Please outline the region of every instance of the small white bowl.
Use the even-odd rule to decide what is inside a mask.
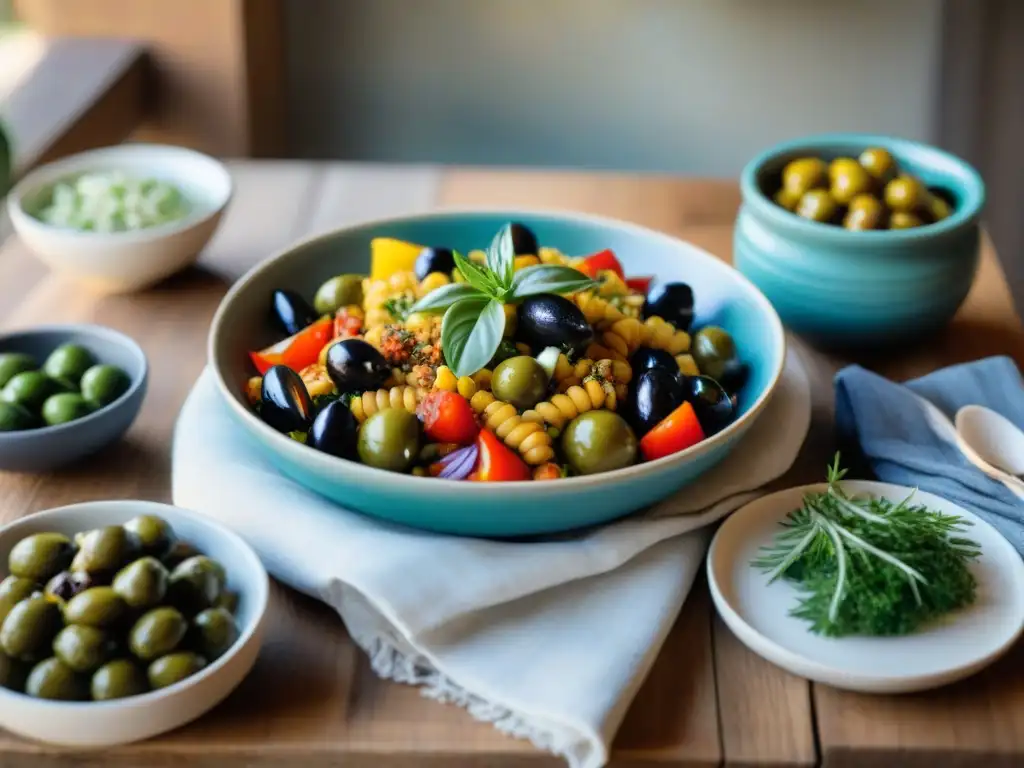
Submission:
[[[216,229],[233,193],[232,179],[226,167],[216,160],[198,152],[180,147],[144,144],[127,144],[80,153],[37,168],[24,177],[9,193],[7,206],[14,228],[30,250],[53,270],[67,274],[104,293],[126,293],[146,288],[194,263]],[[52,226],[32,216],[55,183],[89,172],[120,171],[132,176],[159,179],[175,185],[191,203],[192,211],[183,219],[167,224],[134,231],[109,233],[82,231]]]
[[[138,514],[154,514],[167,520],[179,538],[192,544],[201,552],[219,561],[227,571],[228,587],[240,596],[235,616],[241,633],[233,648],[193,676],[172,686],[132,697],[102,702],[66,702],[38,699],[0,687],[0,727],[33,740],[77,748],[102,748],[145,739],[181,726],[201,716],[228,696],[250,671],[257,657],[264,631],[269,595],[269,578],[258,557],[239,536],[201,515],[154,502],[125,500],[92,502],[56,508],[28,516],[0,529],[0,563],[6,565],[11,548],[20,539],[36,532],[53,531],[70,534],[100,526],[122,524]]]

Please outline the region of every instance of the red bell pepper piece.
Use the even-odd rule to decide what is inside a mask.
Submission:
[[[592,278],[596,278],[600,270],[610,270],[616,273],[620,278],[624,278],[624,272],[621,264],[616,257],[612,250],[606,249],[585,258],[580,264],[578,270]]]
[[[649,431],[640,441],[640,450],[645,460],[650,461],[681,451],[704,440],[705,436],[692,405],[688,402],[684,402]]]
[[[261,376],[273,365],[284,365],[298,372],[307,366],[317,362],[320,351],[332,338],[334,323],[331,317],[324,317],[303,329],[296,334],[263,350],[250,353],[250,358]]]
[[[642,293],[646,296],[654,279],[653,276],[644,276],[640,277],[634,277],[626,278],[625,281],[626,285],[632,290]]]
[[[473,410],[467,400],[455,392],[441,390],[429,393],[420,405],[418,410],[426,435],[435,442],[467,445],[473,442],[480,430]]]
[[[477,437],[477,444],[479,451],[479,456],[476,467],[468,477],[469,481],[488,482],[519,481],[530,480],[531,476],[529,467],[493,433],[486,429],[482,429]]]

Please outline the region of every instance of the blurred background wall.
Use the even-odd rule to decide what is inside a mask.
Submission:
[[[823,130],[866,130],[928,140],[935,139],[942,13],[942,0],[857,0],[853,2],[782,0],[378,0],[369,2],[306,0],[286,3],[290,150],[301,156],[480,164],[499,163],[663,171],[732,177],[753,154],[780,139]]]

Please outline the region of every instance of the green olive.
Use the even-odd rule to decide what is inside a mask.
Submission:
[[[140,617],[129,631],[129,647],[134,655],[144,661],[151,661],[175,650],[185,636],[188,625],[182,613],[171,607],[164,606],[151,610]]]
[[[0,388],[4,387],[9,381],[12,378],[19,373],[36,370],[37,367],[36,362],[32,356],[23,353],[11,352],[0,353]]]
[[[119,398],[130,388],[131,380],[127,373],[116,366],[110,365],[96,365],[89,368],[81,378],[81,395],[94,407],[103,407],[113,402]]]
[[[805,193],[801,198],[795,213],[804,218],[823,223],[829,222],[835,215],[837,211],[837,205],[828,190],[820,189],[813,189]]]
[[[161,559],[163,563],[168,570],[172,570],[184,561],[200,554],[198,550],[190,543],[182,540],[177,540],[172,544],[170,549]]]
[[[4,654],[0,653],[0,686],[7,689],[20,692],[24,690],[25,684],[30,667],[26,663],[9,657]]]
[[[377,468],[400,472],[409,468],[415,459],[419,449],[420,437],[420,425],[416,416],[401,408],[379,411],[371,416],[364,422],[359,431],[357,445],[358,454],[362,463]]]
[[[174,532],[168,523],[160,517],[145,514],[134,517],[123,525],[124,529],[134,536],[139,543],[143,554],[162,557],[168,553],[176,539]],[[196,553],[192,552],[189,556]]]
[[[32,580],[11,575],[5,578],[0,584],[0,624],[16,603],[31,596],[38,586]]]
[[[873,187],[872,179],[865,169],[856,161],[842,158],[833,162],[830,168],[830,175],[831,183],[830,190],[833,200],[840,205],[846,205],[856,196],[869,193]]]
[[[57,603],[42,595],[36,595],[23,600],[13,606],[0,626],[0,646],[5,654],[13,658],[29,661],[33,661],[50,656],[53,639],[63,626],[60,608]]]
[[[133,562],[119,571],[113,580],[112,587],[122,598],[131,609],[146,609],[157,605],[162,601],[167,591],[169,574],[166,568],[155,558],[147,556]]]
[[[127,606],[123,599],[110,586],[98,586],[87,589],[76,595],[66,603],[64,610],[65,621],[69,624],[77,624],[101,628],[113,627],[127,614]]]
[[[141,548],[138,540],[121,526],[107,526],[89,531],[81,538],[79,551],[72,562],[71,569],[75,571],[86,571],[93,574],[113,573],[138,555]]]
[[[894,212],[912,213],[926,202],[926,191],[922,184],[916,178],[906,175],[902,175],[887,183],[884,192],[884,199],[887,206]]]
[[[869,194],[856,195],[850,202],[848,209],[843,221],[843,226],[850,230],[865,230],[882,229],[885,219],[885,208],[879,199]]]
[[[237,593],[229,590],[225,590],[218,599],[214,607],[222,608],[232,614],[234,614],[238,607],[239,597]]]
[[[886,149],[874,147],[865,149],[859,156],[859,164],[881,185],[886,184],[896,176],[897,170],[896,162],[890,153]]]
[[[36,424],[36,420],[30,412],[20,404],[10,403],[0,401],[0,432],[7,432],[20,431],[33,428]]]
[[[168,602],[187,616],[191,616],[214,605],[225,588],[226,576],[224,569],[220,564],[206,556],[199,555],[188,559],[179,564],[170,574],[167,593]]]
[[[226,610],[222,608],[209,608],[196,615],[189,630],[189,645],[209,660],[213,660],[219,657],[231,647],[239,637],[239,631],[232,615]]]
[[[67,536],[57,533],[37,533],[24,538],[16,543],[9,554],[9,570],[11,574],[41,583],[67,568],[75,553],[73,544]]]
[[[946,200],[939,196],[929,191],[927,194],[927,199],[925,209],[933,222],[940,221],[948,217],[952,214],[952,208]]]
[[[43,366],[43,371],[52,378],[65,380],[74,385],[81,381],[83,374],[96,362],[93,354],[83,347],[75,344],[64,344],[55,349],[47,358]]]
[[[332,315],[342,307],[352,305],[361,305],[363,301],[362,275],[344,274],[332,278],[323,283],[315,294],[314,307],[318,315]]]
[[[613,411],[603,410],[594,410],[577,416],[566,428],[561,437],[562,450],[570,466],[578,473],[584,475],[610,471],[629,466],[636,460],[637,441],[634,433],[622,417]]]
[[[172,685],[188,678],[203,669],[207,664],[206,659],[197,654],[189,652],[180,652],[164,656],[151,663],[148,668],[147,673],[150,686],[154,689],[158,689]]]
[[[127,659],[118,659],[109,662],[100,667],[92,676],[90,683],[91,698],[96,701],[102,701],[129,697],[147,692],[149,688],[146,672],[134,661]]]
[[[693,335],[690,352],[702,374],[709,376],[717,381],[721,381],[728,371],[738,363],[738,357],[734,340],[728,332],[718,326],[706,326]]]
[[[61,630],[53,640],[53,652],[63,663],[76,672],[91,672],[109,660],[116,650],[117,645],[113,638],[104,631],[94,627],[78,625],[70,625]]]
[[[800,199],[801,195],[794,191],[784,188],[780,188],[773,196],[774,201],[780,206],[791,212],[795,211]]]
[[[520,410],[530,409],[545,397],[549,380],[547,373],[537,360],[530,356],[516,356],[502,362],[494,369],[492,379],[492,393],[500,400],[510,403]]]
[[[0,394],[0,401],[21,405],[32,412],[38,412],[47,398],[62,389],[58,383],[40,371],[27,371],[15,375],[7,383]]]
[[[905,212],[898,211],[891,213],[889,224],[889,229],[908,229],[922,226],[924,222],[917,214]]]
[[[38,663],[30,672],[26,682],[25,690],[28,695],[38,698],[55,700],[78,701],[87,699],[88,689],[84,679],[56,657],[52,657]]]
[[[827,186],[827,165],[822,159],[811,157],[805,157],[790,161],[784,168],[782,174],[782,187],[798,196],[803,196],[807,191]]]
[[[70,422],[80,419],[92,413],[93,409],[83,397],[76,393],[60,393],[49,396],[42,406],[42,416],[47,425],[53,426]]]

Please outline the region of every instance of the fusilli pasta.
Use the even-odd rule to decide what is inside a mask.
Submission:
[[[394,386],[389,389],[383,388],[373,391],[368,391],[357,397],[353,397],[350,403],[350,408],[353,414],[360,423],[379,411],[395,408],[402,408],[414,414],[425,392],[412,386]]]
[[[547,401],[539,403],[522,415],[523,420],[540,424],[546,423],[560,430],[570,421],[581,413],[602,408],[614,410],[616,403],[615,390],[607,389],[594,379],[589,379],[581,386],[574,385],[568,388],[564,394],[555,394]]]
[[[482,415],[487,428],[491,430],[511,448],[516,449],[529,465],[538,465],[553,459],[552,439],[541,424],[531,421],[524,421],[511,404],[495,399],[491,392],[479,391],[470,399],[470,404],[474,411]]]

